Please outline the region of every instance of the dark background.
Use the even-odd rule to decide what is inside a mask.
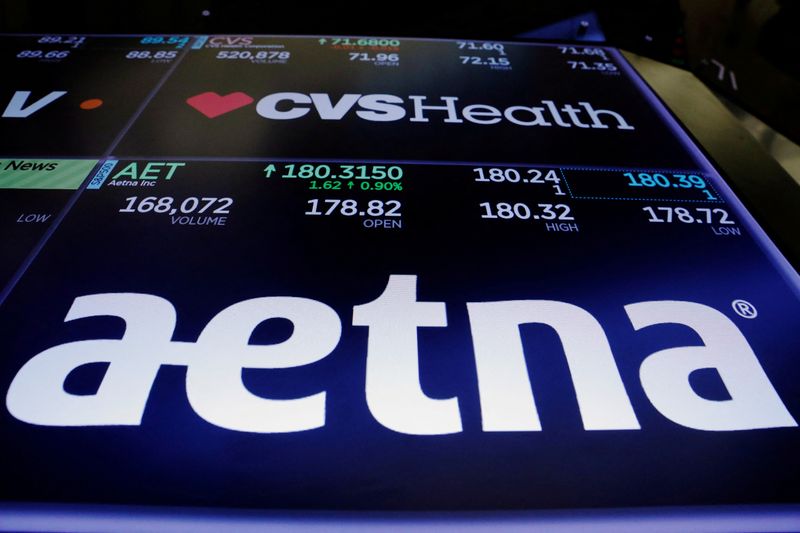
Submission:
[[[571,0],[520,2],[508,0],[497,2],[423,2],[418,0],[377,4],[364,1],[307,5],[299,2],[266,2],[255,0],[122,0],[112,3],[87,0],[57,3],[34,0],[0,0],[0,32],[69,33],[230,33],[360,35],[486,39],[511,39],[538,30],[537,38],[576,41],[603,39],[609,44],[693,71],[703,80],[795,142],[800,142],[800,61],[800,41],[795,37],[800,18],[800,3],[796,0],[656,0],[645,2],[634,0]],[[734,72],[736,88],[732,86],[730,71]],[[722,77],[717,62],[725,67]]]
[[[800,326],[798,300],[746,230],[734,202],[723,205],[744,231],[742,237],[717,237],[708,226],[646,223],[641,202],[574,200],[554,196],[552,187],[474,182],[470,166],[406,165],[401,194],[354,191],[322,194],[308,189],[304,179],[263,178],[263,162],[191,162],[152,189],[115,187],[87,190],[0,310],[0,330],[14,333],[3,340],[0,390],[5,390],[22,364],[40,351],[69,341],[121,337],[125,326],[119,318],[97,317],[62,322],[75,296],[108,292],[139,292],[167,298],[175,307],[178,318],[173,340],[194,342],[212,317],[228,306],[249,298],[282,295],[312,298],[333,307],[343,323],[342,338],[333,353],[318,362],[298,368],[243,371],[243,382],[252,393],[271,398],[295,398],[327,390],[327,425],[314,430],[282,434],[241,433],[214,426],[200,418],[187,403],[184,366],[163,366],[158,373],[140,426],[59,428],[25,424],[0,409],[0,440],[5,443],[0,468],[13,483],[0,484],[0,500],[240,507],[271,509],[486,510],[797,503],[799,429],[786,428],[746,431],[699,431],[674,424],[652,407],[639,381],[639,367],[645,356],[664,348],[698,345],[701,341],[688,327],[668,323],[634,331],[622,307],[632,302],[676,299],[707,304],[725,314],[741,329],[790,412],[798,413],[800,369],[791,339]],[[539,432],[483,432],[466,302],[547,298],[576,304],[592,314],[604,328],[642,430],[584,431],[562,346],[553,330],[540,324],[523,325],[521,331],[532,388],[543,429]],[[464,431],[452,435],[416,436],[397,433],[377,423],[364,400],[368,328],[352,326],[352,307],[378,298],[392,274],[417,274],[417,300],[446,302],[448,327],[419,328],[420,383],[433,399],[458,396]],[[128,196],[156,193],[181,199],[191,196],[234,197],[228,224],[221,227],[172,226],[167,214],[120,214]],[[357,217],[304,217],[308,198],[401,199],[404,229],[389,231],[362,228]],[[481,220],[478,205],[481,201],[565,202],[572,206],[579,233],[548,233],[541,221]],[[103,365],[86,365],[71,372],[65,388],[75,394],[93,394],[103,374]],[[702,397],[724,401],[728,394],[714,370],[693,373],[691,384]],[[256,327],[252,344],[281,342],[292,333],[285,322],[269,320]],[[739,297],[756,305],[760,315],[752,321],[734,315],[729,303]],[[693,205],[651,201],[651,205]]]
[[[0,154],[9,157],[59,157],[102,156],[158,82],[170,68],[170,63],[157,63],[124,59],[126,52],[142,48],[138,39],[95,38],[75,49],[62,45],[42,44],[37,37],[20,37],[0,37],[0,72],[4,73],[0,88],[0,107],[4,109],[16,91],[30,91],[26,107],[53,91],[67,91],[65,95],[26,118],[8,118],[0,120]],[[16,58],[20,50],[69,50],[70,56],[60,61],[43,61]],[[79,109],[80,102],[92,98],[99,98],[104,102],[99,108],[87,111]],[[174,46],[161,45],[146,47],[149,51],[172,50]]]
[[[347,60],[347,52],[321,47],[315,39],[262,39],[256,43],[285,43],[293,58],[285,65],[259,65],[244,61],[217,60],[215,49],[193,50],[180,64],[116,148],[115,157],[272,157],[339,159],[525,162],[574,165],[693,169],[697,164],[682,152],[679,140],[665,127],[640,91],[622,71],[622,61],[609,52],[608,59],[621,69],[614,75],[569,69],[568,60],[577,58],[562,54],[557,47],[508,45],[505,50],[513,69],[501,71],[461,64],[455,43],[403,41],[399,67],[387,68]],[[445,123],[443,111],[427,111],[428,123],[410,122],[414,107],[407,95],[427,95],[426,105],[442,105],[439,96],[458,96],[458,108],[473,104],[489,104],[501,109],[515,105],[540,105],[540,100],[553,100],[560,106],[588,101],[594,109],[610,109],[622,115],[635,130],[619,130],[614,119],[604,116],[608,129],[547,126],[519,126],[505,120],[497,124]],[[397,95],[405,100],[406,118],[390,122],[371,122],[357,118],[353,109],[341,120],[321,120],[315,111],[295,120],[269,120],[257,115],[255,105],[266,95],[285,91],[330,94],[335,103],[344,93]],[[208,91],[226,94],[241,90],[255,99],[252,104],[211,120],[184,103],[188,97]]]
[[[0,31],[89,32],[119,33],[130,32],[177,33],[322,33],[331,34],[460,37],[492,39],[506,38],[593,10],[601,14],[603,25],[616,36],[632,33],[632,26],[640,27],[637,31],[681,22],[679,2],[658,0],[644,4],[633,0],[605,2],[581,0],[564,0],[557,2],[423,2],[418,0],[378,3],[360,0],[346,3],[313,4],[248,0],[175,0],[168,2],[156,0],[123,0],[115,3],[112,10],[106,2],[80,1],[54,5],[40,0],[26,1],[3,0],[0,4]]]
[[[796,429],[718,434],[690,430],[674,425],[652,409],[638,383],[637,366],[653,350],[698,340],[686,329],[666,327],[634,333],[622,310],[623,304],[646,299],[688,299],[728,310],[731,298],[744,297],[758,305],[762,320],[747,323],[727,312],[743,330],[792,413],[798,410],[795,346],[788,342],[798,331],[797,303],[750,239],[722,241],[678,225],[656,235],[642,224],[630,232],[629,217],[638,205],[609,217],[605,201],[575,211],[588,231],[539,246],[522,226],[502,231],[465,231],[458,218],[439,220],[430,206],[407,212],[410,237],[358,235],[341,220],[315,229],[317,234],[287,222],[291,203],[250,204],[238,213],[265,228],[264,240],[253,243],[251,233],[192,234],[180,228],[154,241],[166,220],[117,218],[113,224],[97,225],[98,217],[116,214],[128,190],[88,192],[0,312],[0,330],[15,333],[4,354],[3,389],[24,360],[48,347],[71,340],[122,335],[121,322],[102,318],[62,324],[74,296],[95,292],[143,291],[167,297],[179,310],[175,340],[193,341],[214,313],[241,299],[285,292],[332,304],[345,324],[343,345],[319,364],[286,376],[285,395],[329,390],[331,423],[321,431],[263,439],[219,429],[196,418],[185,401],[183,368],[169,367],[159,373],[142,427],[80,430],[33,427],[2,414],[5,471],[20,484],[2,486],[3,497],[23,499],[296,507],[348,507],[440,509],[797,502]],[[750,43],[735,39],[750,18],[731,16],[728,24],[715,24],[722,12],[732,16],[758,4],[788,9],[795,3],[715,2],[707,19],[695,18],[678,2],[594,4],[589,2],[429,5],[407,3],[390,6],[358,3],[313,9],[251,2],[117,2],[113,5],[79,2],[52,7],[41,2],[1,2],[0,30],[17,32],[312,33],[505,38],[595,9],[609,42],[697,71],[714,83],[716,73],[700,68],[716,49],[736,51]],[[577,303],[591,312],[605,327],[643,429],[639,432],[583,432],[557,339],[549,331],[526,330],[526,350],[537,354],[533,385],[545,431],[530,435],[483,434],[480,429],[464,302],[521,297],[553,298]],[[433,397],[460,395],[466,432],[455,436],[401,438],[373,422],[362,401],[366,329],[347,327],[351,306],[376,298],[390,273],[419,274],[419,301],[447,301],[449,327],[420,333],[423,384]],[[198,163],[194,183],[176,183],[175,194],[225,193],[248,184],[245,172]],[[767,48],[747,47],[766,68],[785,72],[792,43],[783,18],[764,17],[771,22]],[[773,119],[792,118],[792,105],[778,98],[767,74],[748,85],[741,67],[738,81],[784,112]],[[438,182],[420,175],[418,195],[440,198],[452,195],[459,180]],[[278,381],[251,375],[253,388],[279,395]],[[687,30],[710,38],[707,49],[691,47]],[[279,242],[289,260],[283,265],[267,242]],[[313,471],[320,476],[307,482],[298,478],[297,470]],[[560,38],[581,39],[577,27]],[[720,394],[712,379],[704,394]],[[281,334],[261,331],[263,343]],[[89,372],[84,381],[96,384],[98,376]]]

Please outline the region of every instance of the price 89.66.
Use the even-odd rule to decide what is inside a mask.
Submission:
[[[21,59],[25,58],[40,59],[63,59],[68,57],[70,53],[70,50],[53,50],[49,51],[41,50],[22,50],[15,56]]]

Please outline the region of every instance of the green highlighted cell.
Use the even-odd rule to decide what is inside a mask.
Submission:
[[[85,160],[27,159],[21,158],[19,159],[0,159],[0,189],[46,189],[77,190],[99,160]]]

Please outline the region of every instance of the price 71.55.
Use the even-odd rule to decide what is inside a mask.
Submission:
[[[572,61],[567,61],[567,64],[570,66],[571,70],[596,71],[617,72],[619,69],[613,62],[596,62]]]

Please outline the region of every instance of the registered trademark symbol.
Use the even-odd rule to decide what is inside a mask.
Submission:
[[[744,318],[749,319],[755,319],[758,315],[757,309],[752,304],[745,300],[739,299],[735,299],[731,305],[736,314]]]

